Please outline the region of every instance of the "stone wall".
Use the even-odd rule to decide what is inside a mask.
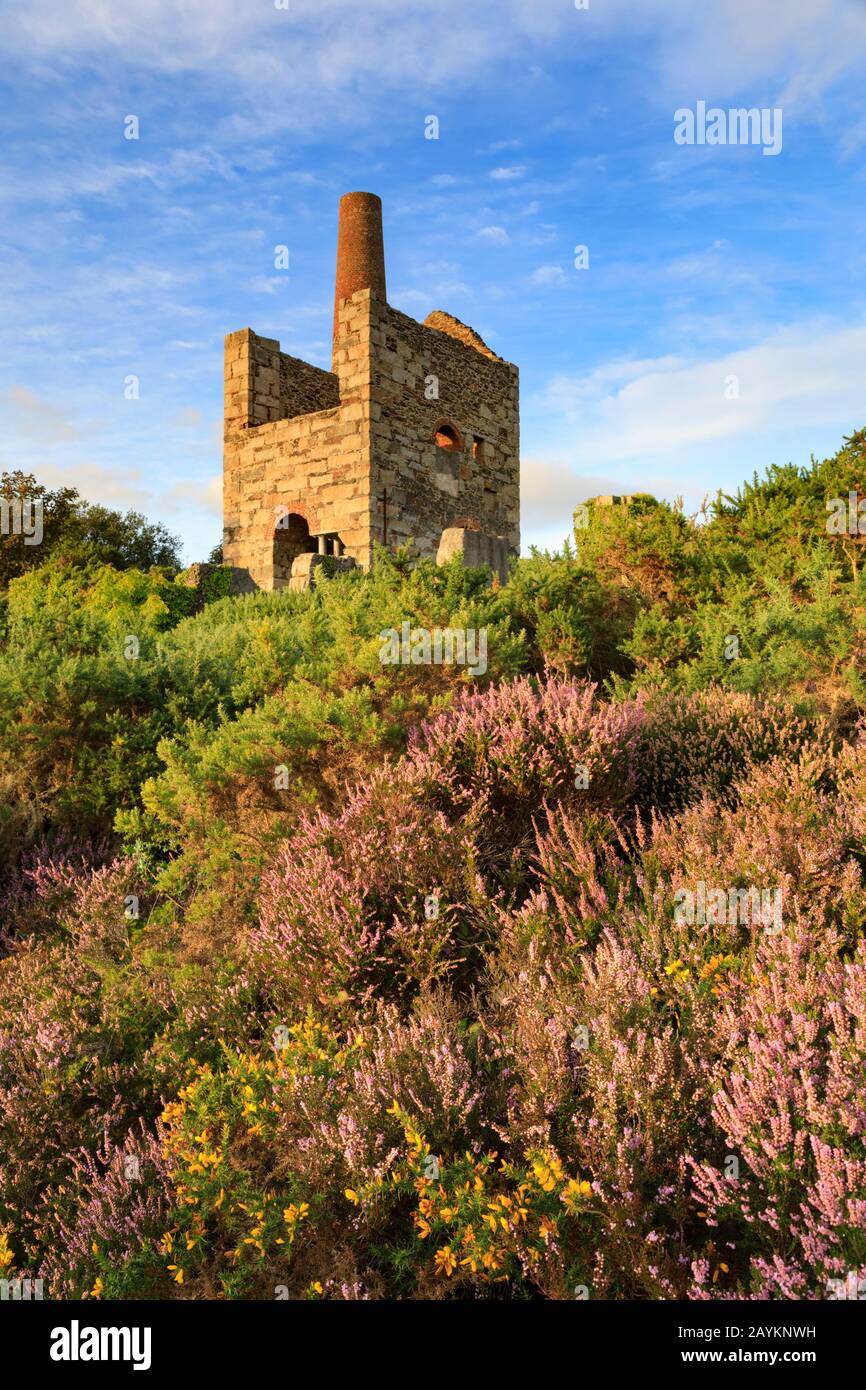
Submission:
[[[384,494],[387,490],[387,531],[389,547],[413,539],[420,555],[435,557],[443,530],[456,526],[504,537],[510,550],[519,550],[519,379],[516,367],[471,344],[477,335],[447,315],[431,315],[431,319],[448,322],[447,330],[419,323],[387,305],[371,299],[371,377],[374,534],[381,541],[385,522]],[[458,449],[445,449],[436,444],[437,427],[444,424],[457,432]],[[465,338],[456,336],[451,324],[463,330]]]
[[[282,352],[277,340],[261,337],[248,328],[227,335],[225,342],[225,391],[226,420],[247,427],[334,407],[339,404],[339,381],[335,375]]]
[[[370,468],[369,419],[368,322],[352,314],[352,301],[347,302],[339,375],[322,371],[280,352],[277,340],[260,338],[248,329],[227,336],[225,353],[224,516],[224,561],[248,574],[250,588],[276,589],[288,583],[289,573],[275,545],[278,524],[288,516],[303,517],[312,538],[322,533],[339,536],[347,554],[366,567],[370,560]],[[338,404],[285,417],[281,412],[296,402],[332,399],[336,392]]]
[[[207,562],[195,562],[175,577],[176,583],[196,590],[196,611],[201,611],[207,601],[214,601],[219,597],[242,593],[246,590],[240,571]]]
[[[488,567],[504,583],[508,581],[510,553],[507,542],[503,539],[475,530],[456,527],[445,529],[442,533],[436,555],[437,563],[446,563],[456,555],[460,556],[464,565],[468,568]]]

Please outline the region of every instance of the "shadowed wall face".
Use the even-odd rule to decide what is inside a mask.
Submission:
[[[341,301],[352,296],[360,289],[369,289],[373,297],[383,302],[387,300],[381,202],[377,195],[365,192],[349,192],[340,199],[335,289],[334,346],[336,350],[339,327],[339,308]]]

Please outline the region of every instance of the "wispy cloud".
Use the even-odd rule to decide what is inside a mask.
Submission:
[[[559,414],[563,427],[572,430],[577,453],[607,463],[694,451],[703,445],[817,421],[857,422],[863,411],[863,361],[866,354],[866,322],[854,326],[805,322],[777,330],[760,342],[707,361],[691,361],[672,356],[629,363],[626,359],[606,364],[579,378],[561,374],[552,379],[542,396],[545,405]]]
[[[571,530],[571,518],[578,503],[594,496],[616,494],[623,491],[622,479],[613,474],[599,474],[581,473],[564,462],[530,455],[521,461],[521,528],[527,545],[557,546]]]
[[[546,264],[537,268],[529,277],[529,283],[535,287],[543,287],[562,284],[567,281],[567,277],[561,265],[557,264]]]
[[[0,396],[0,407],[5,407],[2,411],[3,427],[7,440],[17,438],[48,443],[63,443],[80,439],[84,434],[92,433],[95,427],[93,422],[79,422],[72,413],[58,406],[55,402],[41,397],[28,388],[20,385],[14,385]]]
[[[502,226],[489,226],[483,227],[477,232],[478,237],[492,243],[503,245],[509,241],[509,237],[507,232]]]
[[[221,474],[210,478],[206,483],[180,482],[160,497],[160,504],[167,512],[184,513],[191,507],[203,510],[217,517],[221,516],[223,503],[223,480]]]

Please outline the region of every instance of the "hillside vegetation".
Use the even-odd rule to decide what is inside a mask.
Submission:
[[[43,1277],[47,1296],[103,1298],[827,1298],[840,1281],[866,1279],[866,881],[866,588],[862,528],[827,529],[831,499],[866,498],[866,432],[824,462],[774,468],[695,518],[649,497],[578,510],[572,546],[521,560],[504,586],[478,571],[379,553],[374,573],[325,577],[314,592],[227,597],[219,570],[202,596],[177,574],[177,545],[163,528],[46,492],[44,545],[0,539],[0,1276]],[[487,668],[381,663],[382,632],[403,627],[486,630]],[[34,491],[34,479],[4,474],[0,497]]]

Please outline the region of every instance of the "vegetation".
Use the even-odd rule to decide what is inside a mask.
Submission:
[[[0,1274],[44,1278],[51,1296],[101,1298],[826,1298],[834,1280],[866,1279],[866,882],[866,777],[863,541],[858,529],[828,530],[828,500],[865,496],[866,434],[821,464],[773,469],[695,518],[649,497],[579,509],[573,547],[521,560],[504,586],[478,571],[379,553],[374,573],[325,577],[314,592],[230,597],[220,558],[200,592],[185,584],[165,531],[46,491],[44,545],[3,537],[0,629]],[[486,670],[446,664],[382,664],[382,632],[409,628],[487,630]],[[37,489],[35,480],[4,474],[5,489]]]
[[[52,491],[39,484],[33,476],[17,471],[0,473],[0,503],[11,509],[25,507],[24,518],[40,515],[42,537],[36,545],[23,543],[20,518],[18,526],[4,526],[0,534],[0,588],[5,588],[9,581],[42,564],[49,555],[58,555],[73,563],[98,562],[124,569],[136,567],[145,570],[152,566],[177,566],[180,542],[161,524],[149,524],[141,514],[132,511],[122,514],[105,507],[84,502],[75,489],[63,488]]]

